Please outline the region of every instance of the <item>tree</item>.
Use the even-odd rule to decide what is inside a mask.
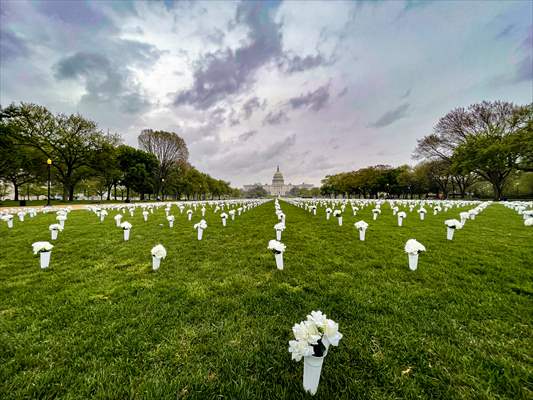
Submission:
[[[268,197],[268,193],[262,186],[256,185],[243,193],[244,197],[251,198],[261,198]]]
[[[158,161],[158,165],[156,169],[156,192],[159,193],[162,187],[163,180],[167,180],[173,167],[177,165],[183,165],[187,162],[189,154],[185,141],[180,136],[173,132],[159,131],[154,131],[150,129],[146,129],[141,132],[138,138],[140,148],[154,155]]]
[[[418,141],[415,156],[420,158],[439,159],[448,163],[453,173],[459,173],[467,179],[455,179],[463,195],[467,185],[472,183],[470,173],[474,173],[481,178],[486,180],[492,185],[495,199],[500,199],[506,181],[512,171],[519,169],[526,170],[533,169],[533,131],[532,127],[533,105],[517,106],[508,102],[497,101],[474,104],[467,108],[457,108],[441,118],[435,127],[433,133]]]
[[[117,147],[110,143],[104,143],[101,148],[95,151],[92,158],[91,165],[99,181],[99,185],[103,188],[108,200],[110,200],[112,188],[118,184],[122,174],[118,159],[118,152]]]
[[[121,178],[121,182],[126,188],[126,200],[130,201],[130,191],[133,190],[140,194],[142,201],[144,198],[144,194],[153,192],[154,184],[154,180],[153,171],[157,168],[158,162],[154,155],[125,145],[122,145],[117,148],[117,158],[119,166],[123,173]]]
[[[14,126],[17,142],[22,145],[27,145],[39,150],[46,158],[50,158],[58,180],[63,184],[64,197],[73,200],[76,184],[83,178],[90,175],[90,165],[93,152],[101,148],[104,143],[108,142],[109,138],[105,137],[94,122],[86,119],[78,114],[66,115],[62,114],[54,115],[44,107],[23,102],[19,106],[11,105],[4,110],[7,122]]]

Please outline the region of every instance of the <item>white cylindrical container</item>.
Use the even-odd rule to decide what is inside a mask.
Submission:
[[[330,218],[330,213],[326,213],[326,219],[329,220]]]
[[[143,217],[143,218],[146,223],[148,219],[148,215],[144,214]]]
[[[376,220],[377,218],[377,213],[373,213],[373,220]]]
[[[56,229],[52,230],[51,231],[51,238],[52,240],[56,240],[58,236],[58,230],[54,230]]]
[[[341,215],[339,218],[338,216],[338,222],[339,226],[342,226],[343,218]]]
[[[161,258],[160,258],[153,256],[152,257],[152,266],[154,271],[159,269],[161,261]]]
[[[447,227],[447,240],[453,240],[453,237],[455,229],[450,227]]]
[[[470,219],[474,220],[476,216],[475,214],[471,214],[470,217]]]
[[[276,239],[277,241],[281,241],[281,235],[282,231],[280,230],[276,230]]]
[[[226,224],[226,218],[222,218],[222,224],[225,228]]]
[[[18,218],[19,216],[19,221],[22,222],[24,222],[24,215],[19,215]]]
[[[283,262],[283,253],[275,253],[275,257],[277,269],[282,270],[283,270],[284,265]]]
[[[197,237],[199,241],[202,240],[203,233],[203,229],[202,228],[198,228],[198,230]]]
[[[425,216],[425,213],[421,212],[423,213],[419,213],[420,215],[420,220],[424,220]]]
[[[403,222],[403,218],[402,217],[398,217],[398,226],[399,226],[401,227]]]
[[[106,216],[101,214],[100,217],[100,222],[104,222],[105,217]]]
[[[231,214],[231,219],[234,220],[235,218],[235,214]]]
[[[418,255],[417,253],[413,254],[409,253],[408,255],[409,259],[409,269],[413,271],[417,269],[418,259]]]
[[[46,252],[40,252],[40,265],[41,269],[44,269],[48,267],[50,262],[51,252],[52,251],[48,251]]]
[[[192,213],[188,213],[188,220],[191,221],[192,217]]]
[[[128,241],[129,239],[130,233],[130,229],[125,229],[123,230],[124,232],[124,241]]]
[[[316,217],[316,212],[317,212],[316,208],[314,210],[313,208],[313,213]]]
[[[116,227],[120,227],[121,221],[121,219],[116,219]]]
[[[304,390],[308,392],[312,395],[316,394],[318,387],[323,363],[325,355],[321,357],[309,356],[304,358],[303,384]]]
[[[172,228],[174,223],[173,219],[172,221],[169,221],[169,227]]]
[[[366,230],[364,229],[360,229],[359,232],[359,237],[360,241],[365,241],[365,236]]]
[[[9,219],[8,221],[7,219],[7,224],[8,228],[13,228],[13,219]]]

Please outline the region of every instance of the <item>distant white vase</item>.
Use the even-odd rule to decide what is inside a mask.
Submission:
[[[148,215],[147,214],[143,214],[143,218],[146,223],[148,219]]]
[[[359,229],[359,237],[360,241],[365,241],[365,237],[366,229]]]
[[[284,265],[283,260],[283,253],[274,253],[275,257],[277,269],[282,270],[283,270]]]
[[[373,213],[373,220],[376,220],[378,215],[377,213]]]
[[[175,221],[171,220],[169,222],[169,227],[172,228],[173,228],[174,222]]]
[[[124,232],[124,241],[128,241],[129,239],[130,233],[130,229],[125,229],[123,230]]]
[[[188,220],[191,221],[192,217],[192,213],[188,213]]]
[[[64,220],[60,220],[59,222],[62,228],[64,228],[65,224],[65,221]]]
[[[197,237],[199,241],[202,240],[203,233],[203,229],[202,228],[198,228],[197,231],[198,231],[197,236]]]
[[[327,354],[327,350],[323,357],[310,356],[304,357],[303,385],[305,391],[310,393],[311,395],[315,395],[317,391],[320,379],[324,359]]]
[[[225,228],[226,224],[226,218],[222,218],[222,224]]]
[[[100,214],[100,222],[104,222],[105,216],[106,215]]]
[[[329,220],[331,215],[331,213],[326,213],[326,220]]]
[[[338,222],[339,226],[342,226],[343,218],[341,215],[339,218],[338,216]]]
[[[420,256],[416,253],[417,254],[408,253],[409,263],[409,269],[413,271],[417,269],[418,261],[418,256]]]
[[[154,271],[159,269],[161,261],[161,258],[160,258],[153,256],[152,257],[152,266]]]
[[[56,229],[52,230],[51,231],[51,238],[52,240],[56,240],[58,236],[58,230],[54,230]]]
[[[317,212],[316,208],[313,209],[313,213],[316,217],[316,212]]]
[[[424,220],[425,218],[425,213],[422,212],[418,214],[420,214],[420,220]]]
[[[44,269],[48,267],[50,262],[51,252],[52,251],[48,251],[46,252],[40,252],[40,265],[41,269]]]
[[[447,240],[453,240],[454,233],[455,229],[453,228],[447,227]]]
[[[20,222],[24,222],[24,215],[20,214],[18,215],[19,219]]]
[[[121,222],[121,218],[115,218],[117,228],[118,227],[120,227]]]
[[[398,226],[399,226],[401,227],[403,223],[403,219],[402,217],[398,217]]]
[[[231,219],[234,220],[235,220],[235,214],[231,213],[233,214],[229,214],[231,215]]]
[[[281,241],[281,237],[282,231],[280,230],[276,230],[276,239],[277,241]]]
[[[7,224],[8,228],[11,228],[9,229],[13,228],[13,219],[9,219],[8,221],[7,219]]]

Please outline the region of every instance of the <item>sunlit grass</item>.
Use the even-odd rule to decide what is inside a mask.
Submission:
[[[40,215],[9,230],[0,224],[0,398],[218,398],[245,399],[306,398],[301,387],[302,364],[291,361],[287,350],[292,325],[314,309],[320,309],[339,323],[344,339],[327,356],[316,398],[348,399],[361,398],[529,398],[532,390],[533,230],[524,227],[520,217],[502,206],[493,204],[456,234],[453,242],[446,241],[445,218],[458,218],[458,208],[420,221],[416,213],[410,213],[400,229],[388,206],[374,223],[369,207],[354,218],[346,209],[342,228],[333,217],[327,222],[322,208],[317,217],[282,201],[288,224],[282,240],[287,246],[284,271],[276,271],[274,257],[266,248],[269,239],[275,238],[273,201],[238,216],[223,229],[219,216],[208,210],[204,240],[198,242],[192,224],[199,221],[199,210],[190,222],[174,206],[175,226],[169,229],[162,209],[156,211],[145,224],[139,210],[134,217],[123,216],[133,224],[130,241],[124,242],[111,212],[103,224],[87,211],[72,212],[53,250],[50,269],[42,271],[31,251],[31,242],[49,239],[48,224],[55,222],[52,214]],[[427,247],[416,272],[409,271],[403,246],[408,238],[415,238]],[[169,253],[158,272],[151,271],[150,249],[161,242]],[[369,223],[365,242],[360,242],[353,223],[362,218]]]

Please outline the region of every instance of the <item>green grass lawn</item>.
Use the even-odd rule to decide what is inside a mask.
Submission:
[[[287,350],[293,324],[304,319],[310,311],[320,309],[338,323],[344,338],[326,357],[316,398],[343,399],[533,398],[533,229],[524,226],[520,215],[500,205],[492,205],[456,233],[453,242],[446,241],[445,219],[458,218],[459,208],[420,221],[416,212],[409,213],[401,228],[387,205],[377,221],[372,221],[370,206],[353,218],[347,207],[342,228],[334,218],[326,222],[323,207],[316,216],[282,201],[288,224],[281,240],[286,244],[284,271],[277,271],[273,255],[265,247],[276,236],[272,226],[277,222],[272,201],[243,214],[223,229],[219,216],[208,211],[204,240],[198,242],[192,224],[200,219],[197,214],[190,223],[174,206],[175,226],[169,229],[162,207],[143,223],[141,212],[123,218],[133,224],[129,242],[123,242],[121,229],[114,227],[113,211],[101,225],[95,215],[86,211],[73,211],[53,249],[50,269],[41,271],[38,257],[32,254],[31,243],[49,239],[48,225],[55,222],[55,214],[40,215],[9,230],[4,222],[0,226],[0,398],[275,399],[308,399],[302,388],[303,363],[293,362]],[[410,272],[403,246],[410,237],[426,245],[427,252],[420,255],[418,271]],[[161,242],[169,253],[157,272],[151,271],[151,248]],[[365,242],[360,242],[353,223],[364,218],[369,224]]]

